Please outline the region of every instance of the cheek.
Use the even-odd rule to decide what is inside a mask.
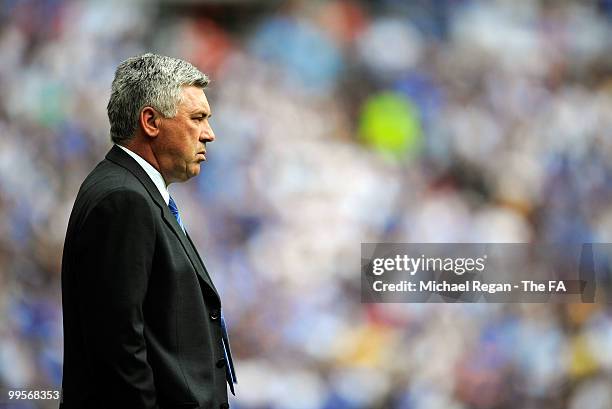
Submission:
[[[200,131],[198,126],[192,126],[189,128],[188,135],[188,141],[194,146],[198,143]]]

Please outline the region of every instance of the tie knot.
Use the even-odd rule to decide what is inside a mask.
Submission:
[[[185,232],[185,228],[179,213],[179,211],[175,201],[174,201],[172,197],[170,197],[169,200],[168,207],[171,212],[175,218],[177,222],[183,231],[184,232]]]
[[[169,200],[168,206],[171,211],[174,215],[177,215],[179,212],[176,203],[172,197],[170,197]]]

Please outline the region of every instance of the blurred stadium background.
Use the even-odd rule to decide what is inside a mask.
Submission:
[[[510,305],[360,304],[360,242],[571,242],[612,241],[612,1],[565,0],[309,1],[138,1],[0,0],[0,388],[58,389],[61,381],[62,339],[60,292],[60,260],[68,216],[80,183],[110,147],[106,108],[115,67],[126,57],[148,51],[186,58],[213,78],[207,93],[214,113],[212,123],[217,135],[200,178],[170,188],[223,296],[240,381],[233,409],[347,409],[370,408],[433,409],[612,409],[612,316],[603,305]],[[57,407],[40,402],[18,408]]]

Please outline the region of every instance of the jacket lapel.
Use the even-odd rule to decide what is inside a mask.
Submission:
[[[186,236],[188,240],[195,255],[200,263],[201,266],[208,277],[210,278],[210,277],[206,268],[204,264],[202,259],[197,251],[197,250],[191,238],[188,233],[189,232],[186,232]]]
[[[161,210],[164,221],[170,227],[181,244],[191,263],[200,278],[210,287],[220,300],[219,295],[211,279],[190,238],[185,234],[165,203],[159,191],[144,169],[132,158],[120,148],[115,145],[106,156],[107,159],[127,169],[141,182],[148,192],[151,197]]]

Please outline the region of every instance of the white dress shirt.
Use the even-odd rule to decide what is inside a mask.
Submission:
[[[117,146],[122,149],[132,157],[140,165],[150,178],[158,189],[167,206],[169,203],[170,195],[165,182],[161,173],[150,164],[144,159],[124,146],[118,145]]]

